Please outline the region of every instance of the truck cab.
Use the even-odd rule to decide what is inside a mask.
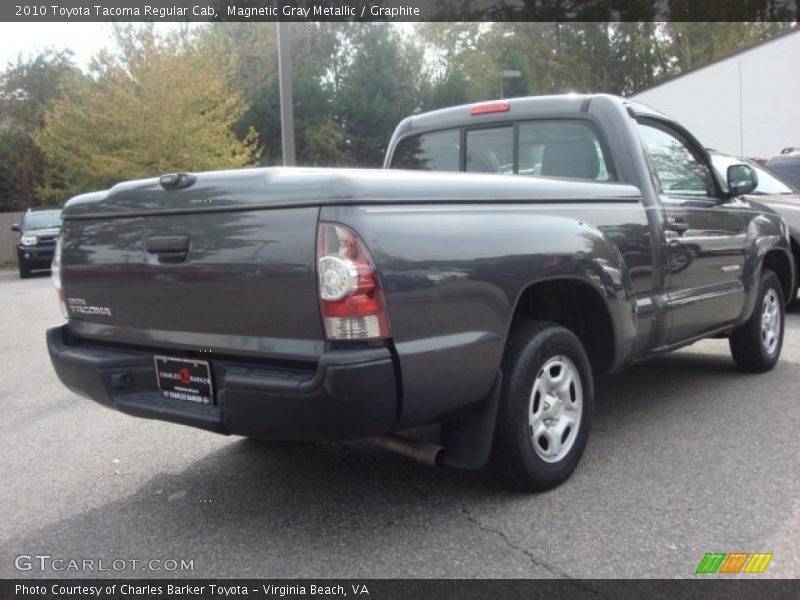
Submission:
[[[634,185],[642,192],[641,204],[648,222],[646,237],[632,235],[630,226],[599,227],[612,239],[625,258],[637,312],[637,347],[627,359],[633,362],[718,332],[753,309],[747,274],[759,261],[751,229],[761,214],[773,210],[746,196],[759,182],[750,165],[740,164],[734,169],[738,179],[734,190],[718,177],[707,150],[691,133],[666,115],[638,103],[606,95],[566,95],[500,100],[448,108],[406,118],[395,130],[385,155],[384,168],[485,173],[559,178]],[[780,255],[775,255],[787,285],[794,278],[792,266]],[[784,296],[791,299],[794,289],[786,287]]]

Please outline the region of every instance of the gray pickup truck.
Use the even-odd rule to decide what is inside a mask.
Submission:
[[[383,446],[434,464],[476,469],[490,463],[524,491],[555,487],[572,473],[586,446],[594,400],[593,379],[707,337],[729,337],[734,362],[745,371],[767,372],[779,359],[784,331],[784,301],[796,287],[786,224],[773,211],[744,196],[758,183],[750,166],[730,165],[723,187],[702,145],[681,126],[649,108],[616,97],[571,95],[520,99],[456,107],[411,117],[399,124],[388,149],[384,170],[265,168],[223,172],[179,173],[116,185],[109,190],[75,197],[66,204],[53,275],[67,323],[46,332],[49,352],[58,377],[73,392],[128,414],[180,423],[218,432],[267,439],[322,441],[374,438]],[[438,445],[397,435],[400,431],[433,423],[442,426]]]

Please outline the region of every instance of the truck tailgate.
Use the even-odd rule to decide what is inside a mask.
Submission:
[[[106,197],[94,207],[92,217],[71,219],[67,210],[63,226],[62,278],[71,331],[80,337],[134,345],[261,357],[312,362],[317,360],[324,346],[315,275],[315,238],[319,208],[312,206],[215,211],[201,206],[193,211],[183,210],[178,214],[153,209],[153,191],[143,197],[143,211],[137,211],[128,198],[128,209],[102,215],[103,207],[114,207]],[[166,208],[174,192],[162,191]],[[206,204],[213,206],[213,196]]]

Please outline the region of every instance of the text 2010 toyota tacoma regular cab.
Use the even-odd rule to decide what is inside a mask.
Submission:
[[[54,277],[68,322],[46,333],[52,362],[61,381],[74,392],[132,415],[177,422],[222,433],[285,440],[345,440],[374,437],[388,448],[437,464],[477,469],[489,460],[519,487],[533,491],[557,485],[572,473],[586,445],[593,405],[593,378],[710,336],[728,337],[735,364],[747,371],[768,371],[779,360],[784,330],[784,300],[794,288],[794,271],[786,226],[774,212],[743,197],[756,183],[750,166],[731,165],[724,188],[714,174],[707,153],[689,132],[659,113],[617,97],[572,95],[521,99],[457,107],[412,117],[400,123],[391,141],[384,170],[273,168],[171,175],[119,184],[107,191],[79,196],[66,203]],[[396,436],[397,431],[440,422],[440,446]]]

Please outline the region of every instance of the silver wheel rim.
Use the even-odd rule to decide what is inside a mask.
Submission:
[[[780,338],[781,319],[780,306],[780,302],[778,295],[774,289],[768,289],[763,298],[761,318],[761,342],[764,349],[768,354],[774,354],[778,345]]]
[[[536,377],[530,396],[528,413],[530,438],[537,456],[547,463],[554,463],[560,461],[568,454],[576,440],[581,421],[583,405],[583,397],[581,381],[578,370],[572,360],[565,356],[559,355],[548,359]]]

